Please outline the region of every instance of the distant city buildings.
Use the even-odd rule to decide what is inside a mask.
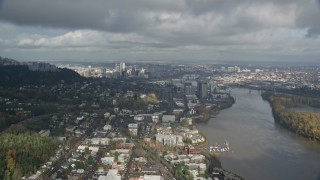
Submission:
[[[33,71],[56,71],[57,69],[58,68],[54,65],[48,63],[40,62],[28,62],[26,63],[29,69]]]
[[[127,66],[125,62],[115,64],[113,67],[103,67],[99,66],[97,67],[87,66],[75,65],[59,66],[62,67],[66,67],[75,71],[82,76],[87,77],[109,78],[132,77],[145,78],[149,78],[151,74],[147,69],[143,68],[138,69],[136,66]]]

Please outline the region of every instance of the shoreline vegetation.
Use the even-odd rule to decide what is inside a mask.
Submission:
[[[261,95],[264,100],[268,101],[272,109],[272,113],[275,120],[278,123],[282,126],[297,134],[312,140],[319,142],[320,140],[320,113],[310,112],[298,112],[289,108],[295,106],[307,106],[316,108],[320,108],[320,99],[316,98],[302,96],[290,95],[278,94],[274,94],[270,92],[265,92],[261,94]]]
[[[194,119],[195,123],[205,123],[209,121],[209,119],[214,118],[218,115],[220,111],[228,108],[232,107],[232,106],[235,102],[235,98],[231,96],[227,99],[228,100],[221,103],[220,102],[218,106],[215,106],[205,107],[197,110],[201,112],[201,116],[198,117]]]
[[[219,174],[219,178],[223,179],[227,178],[228,179],[241,180],[245,179],[240,176],[232,172],[228,171],[223,168],[218,156],[214,154],[207,152],[202,152],[202,153],[206,158],[208,162],[207,161],[208,167],[207,171],[209,175],[210,174]]]

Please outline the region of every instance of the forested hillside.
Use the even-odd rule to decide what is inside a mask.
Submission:
[[[24,176],[29,176],[37,170],[41,164],[47,161],[55,152],[58,146],[58,142],[52,138],[46,137],[47,138],[41,137],[37,134],[29,131],[20,131],[11,132],[0,135],[0,179],[4,179],[8,180],[13,179],[20,179]]]
[[[0,65],[20,65],[20,62],[17,61],[9,58],[1,57],[0,55]]]
[[[75,72],[69,69],[59,69],[56,71],[33,71],[29,70],[28,66],[22,65],[9,65],[7,66],[0,66],[0,86],[11,86],[32,85],[44,85],[60,83],[62,80],[68,83],[74,82],[82,78],[81,77],[81,76]]]

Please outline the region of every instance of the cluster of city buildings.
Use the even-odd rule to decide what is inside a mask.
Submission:
[[[215,84],[225,84],[248,85],[254,88],[267,88],[271,86],[277,88],[290,90],[302,88],[307,88],[315,90],[319,90],[320,88],[319,81],[320,75],[317,69],[313,68],[295,68],[256,68],[251,70],[247,69],[240,71],[227,71],[228,73],[221,74],[220,76],[215,76],[210,79]]]
[[[150,74],[147,70],[143,68],[139,69],[135,66],[126,66],[126,63],[122,62],[121,63],[117,63],[114,67],[110,67],[100,66],[95,67],[88,65],[90,66],[74,65],[69,65],[65,66],[65,65],[59,67],[66,67],[73,70],[78,73],[82,76],[87,77],[111,78],[128,77],[135,77],[148,78]]]
[[[175,153],[170,153],[164,156],[164,159],[173,165],[179,164],[183,164],[188,167],[189,172],[191,173],[193,177],[197,177],[201,174],[204,174],[207,169],[207,165],[205,162],[205,156],[191,151],[192,153],[188,154],[181,154],[179,155]],[[189,152],[191,152],[190,151],[186,151]]]

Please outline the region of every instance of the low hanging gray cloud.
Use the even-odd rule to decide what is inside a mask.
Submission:
[[[317,1],[305,1],[305,3],[301,4],[300,8],[298,8],[297,13],[297,17],[296,22],[297,20],[297,26],[303,28],[307,28],[308,30],[307,38],[308,37],[317,37],[320,33],[320,0],[315,0]]]
[[[23,25],[33,25],[79,29],[83,28],[96,29],[106,31],[129,32],[139,30],[143,26],[142,22],[142,18],[139,14],[129,10],[112,9],[114,8],[103,1],[94,1],[72,0],[68,1],[62,0],[50,1],[52,0],[29,0],[25,1],[15,0],[6,0],[0,12],[1,19]]]
[[[23,1],[19,0],[5,0],[0,12],[0,18],[4,20],[24,25],[34,25],[71,28],[85,28],[101,30],[111,32],[134,32],[142,30],[157,23],[151,16],[160,12],[175,13],[179,13],[186,14],[191,16],[202,15],[206,13],[212,13],[218,16],[227,16],[234,11],[239,11],[238,7],[247,8],[251,6],[273,2],[277,6],[283,6],[293,2],[291,1],[282,0],[281,2],[275,1],[252,1],[244,0],[240,1],[236,0],[188,0],[164,1],[142,0],[133,1],[129,0],[124,1],[110,0],[108,1],[100,0],[27,0]]]
[[[227,26],[237,31],[242,30],[247,31],[261,26],[268,25],[263,16],[267,16],[271,11],[260,14],[260,19],[257,11],[257,19],[249,16],[245,10],[250,10],[250,8],[258,8],[262,5],[271,4],[278,8],[278,11],[288,11],[288,7],[295,6],[296,12],[295,17],[286,17],[289,18],[295,18],[296,24],[301,28],[308,28],[309,36],[320,33],[320,13],[318,1],[312,0],[302,1],[304,0],[273,0],[269,1],[261,0],[179,0],[173,1],[165,0],[161,1],[145,0],[124,0],[126,1],[110,0],[107,1],[101,0],[25,0],[5,0],[0,11],[0,19],[22,25],[32,25],[76,29],[92,29],[110,32],[124,33],[137,32],[142,32],[154,27],[159,23],[164,23],[156,17],[161,13],[179,13],[183,15],[196,16],[202,16],[206,14],[212,14],[211,21],[218,17],[225,18],[226,23],[232,23],[234,20],[233,26]],[[270,19],[272,15],[275,20],[277,20],[276,14],[269,14]],[[238,12],[237,17],[230,17],[234,12]]]
[[[316,51],[313,47],[319,45],[318,35],[320,34],[320,0],[173,0],[107,0],[0,0],[0,34],[0,46],[4,48],[0,53],[6,53],[20,50],[24,53],[30,52],[34,53],[41,52],[43,57],[47,48],[53,48],[58,51],[64,47],[63,51],[70,50],[83,50],[87,52],[99,52],[105,49],[118,49],[130,55],[136,54],[137,58],[151,52],[157,52],[158,56],[165,54],[185,52],[199,53],[202,57],[207,59],[212,56],[216,56],[222,59],[224,54],[235,59],[237,53],[242,54],[252,54],[252,59],[270,54],[274,57],[278,54],[291,56],[298,55],[304,56],[307,52],[315,56]]]

